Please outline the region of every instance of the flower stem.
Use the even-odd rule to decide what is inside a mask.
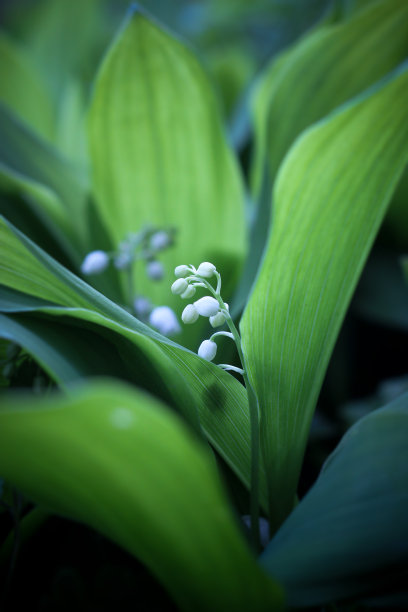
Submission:
[[[258,400],[249,380],[245,365],[245,361],[242,349],[240,335],[218,291],[218,284],[220,287],[220,278],[218,281],[216,291],[208,281],[201,279],[219,303],[226,316],[226,322],[233,336],[243,369],[243,376],[247,392],[250,418],[250,438],[251,463],[250,486],[250,505],[251,527],[251,534],[252,544],[255,552],[259,553],[261,549],[260,539],[259,516],[259,449],[260,445]]]

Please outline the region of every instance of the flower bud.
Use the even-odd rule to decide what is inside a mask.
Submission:
[[[188,304],[184,309],[181,316],[182,320],[185,324],[191,324],[198,320],[199,314],[193,304]]]
[[[148,277],[153,280],[159,280],[163,278],[164,272],[163,265],[158,261],[154,260],[147,262],[146,270]]]
[[[172,284],[171,288],[171,292],[176,295],[180,295],[184,293],[188,288],[189,286],[187,281],[183,278],[179,278]]]
[[[202,262],[199,266],[197,270],[197,275],[205,278],[209,278],[213,275],[216,270],[216,268],[212,263],[208,262]]]
[[[220,307],[218,302],[214,297],[206,296],[199,299],[198,301],[194,302],[194,306],[200,315],[206,317],[214,316],[218,312]]]
[[[163,231],[158,231],[151,236],[150,241],[150,246],[153,250],[158,251],[164,249],[170,245],[170,238],[167,232]]]
[[[217,346],[215,342],[211,340],[204,340],[201,344],[198,350],[198,355],[204,359],[208,361],[212,361],[214,358],[216,354],[217,350]]]
[[[85,258],[81,266],[81,272],[86,275],[98,274],[102,272],[107,268],[109,261],[109,257],[107,253],[101,250],[97,250],[89,253]]]
[[[152,305],[149,299],[146,298],[142,296],[139,296],[134,299],[133,305],[135,313],[138,317],[142,318],[147,317],[148,313],[149,314],[152,309]]]
[[[155,308],[151,313],[149,317],[149,323],[154,327],[162,334],[168,336],[175,334],[181,331],[181,329],[175,314],[172,309],[167,306],[161,306]]]
[[[196,292],[195,286],[189,285],[186,290],[182,293],[180,297],[184,299],[188,299],[194,296]],[[180,279],[178,280],[182,280],[184,279]]]
[[[175,268],[175,276],[179,278],[182,277],[183,277],[191,273],[189,266],[185,265],[180,265]]]
[[[216,315],[209,317],[209,321],[212,327],[215,328],[220,326],[224,324],[226,320],[224,313],[220,311]]]

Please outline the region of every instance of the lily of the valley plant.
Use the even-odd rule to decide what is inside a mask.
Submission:
[[[248,185],[228,140],[210,79],[191,49],[137,8],[131,10],[100,65],[89,102],[70,68],[49,80],[12,40],[2,47],[1,110],[0,335],[12,347],[19,346],[58,389],[34,394],[2,393],[0,415],[0,477],[35,505],[20,527],[37,513],[62,515],[98,531],[143,562],[164,586],[179,609],[255,611],[359,602],[378,596],[380,586],[392,591],[408,564],[408,395],[358,420],[327,460],[317,480],[302,499],[298,499],[298,484],[311,423],[330,357],[355,288],[382,222],[401,229],[407,209],[393,206],[408,160],[408,3],[404,0],[382,0],[358,4],[346,18],[336,11],[266,66],[249,88],[246,119],[253,149]],[[18,78],[31,93],[16,96]],[[10,351],[6,359],[17,367],[16,357]]]

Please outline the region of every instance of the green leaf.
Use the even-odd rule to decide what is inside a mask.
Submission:
[[[52,141],[54,136],[55,128],[55,121],[53,105],[42,78],[35,65],[19,46],[5,34],[0,33],[0,100],[16,113],[22,120],[26,122],[47,140]]]
[[[249,420],[247,395],[243,386],[229,374],[154,331],[96,291],[51,258],[11,225],[0,218],[0,309],[9,313],[35,311],[58,317],[70,317],[99,326],[102,331],[108,329],[131,342],[139,353],[132,366],[137,369],[139,360],[153,364],[157,374],[153,392],[160,388],[172,404],[176,405],[192,425],[196,426],[198,414],[201,425],[207,437],[241,480],[248,486],[250,474]],[[266,507],[266,475],[261,471],[261,503]],[[53,364],[48,361],[47,370],[53,372]],[[53,376],[60,381],[58,372],[54,371]]]
[[[86,233],[83,224],[83,210],[85,202],[85,196],[86,184],[84,175],[75,168],[50,145],[38,137],[4,106],[0,105],[0,183],[3,188],[27,195],[35,200],[38,208],[53,221],[60,234],[61,240],[70,240],[73,245],[77,245],[84,241]]]
[[[85,523],[98,530],[143,561],[164,584],[182,610],[260,610],[280,609],[282,602],[280,590],[259,568],[240,535],[220,484],[218,473],[210,454],[191,434],[179,419],[153,398],[123,385],[101,382],[72,392],[69,398],[52,397],[35,401],[31,398],[3,402],[0,414],[0,473],[33,499],[48,509]]]
[[[48,319],[24,315],[7,316],[0,314],[0,337],[12,341],[21,346],[33,357],[50,376],[64,387],[69,383],[84,377],[100,375],[107,375],[126,378],[126,368],[114,344],[99,334],[93,333],[80,323],[75,325],[70,321],[54,321]]]
[[[354,597],[385,585],[408,566],[408,444],[408,392],[394,402],[362,419],[350,429],[325,464],[316,483],[278,531],[262,555],[262,565],[286,587],[288,604],[295,607],[315,606],[340,599]]]
[[[215,99],[207,78],[198,62],[187,48],[134,8],[104,61],[97,79],[89,120],[90,153],[95,197],[102,217],[116,244],[130,231],[138,231],[146,224],[162,227],[174,227],[177,231],[175,246],[167,252],[163,262],[169,279],[176,265],[193,262],[196,266],[203,260],[214,261],[223,275],[227,294],[236,280],[246,248],[242,181],[236,161],[226,143]],[[169,295],[167,284],[156,284],[154,288],[142,269],[136,267],[135,276],[139,293],[151,296],[155,304],[166,303],[181,312],[179,297]]]
[[[269,242],[258,278],[243,317],[241,328],[246,363],[251,381],[260,401],[262,447],[268,476],[272,523],[275,529],[291,510],[310,423],[329,358],[350,299],[370,248],[408,158],[408,114],[405,100],[408,84],[408,69],[403,65],[391,78],[306,132],[292,149],[280,171],[274,193],[274,216]]]
[[[259,195],[266,162],[269,174],[269,182],[272,183],[283,158],[298,135],[306,128],[383,77],[406,58],[408,50],[408,5],[405,0],[384,0],[372,4],[345,23],[336,24],[326,23],[271,63],[263,74],[255,91],[253,101],[256,143],[253,169],[254,191]]]

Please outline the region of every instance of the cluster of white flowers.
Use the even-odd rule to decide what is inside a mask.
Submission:
[[[92,275],[99,274],[106,270],[110,262],[119,270],[128,270],[132,268],[133,263],[137,260],[145,260],[146,275],[152,280],[157,281],[162,279],[164,275],[164,269],[162,263],[157,260],[157,254],[172,245],[173,241],[173,232],[170,230],[154,230],[151,228],[147,228],[138,233],[129,233],[126,238],[119,244],[118,249],[114,252],[109,253],[102,250],[96,250],[89,253],[85,258],[81,266],[81,270],[84,275]]]
[[[207,317],[212,327],[216,328],[221,326],[225,323],[236,332],[235,328],[229,313],[229,305],[223,301],[221,294],[221,277],[215,266],[209,262],[202,262],[197,269],[192,265],[180,265],[175,268],[175,275],[177,279],[171,286],[172,294],[179,295],[183,299],[190,299],[195,295],[197,287],[205,287],[213,296],[205,296],[187,305],[184,309],[181,316],[182,320],[185,324],[193,324],[200,316]],[[217,345],[214,339],[218,336],[226,336],[236,341],[240,339],[238,335],[225,331],[217,331],[208,339],[203,341],[198,350],[198,355],[208,361],[212,361],[217,354]],[[243,369],[225,364],[218,364],[224,369],[242,373]],[[215,277],[217,281],[216,289],[208,280]]]
[[[154,281],[160,281],[164,275],[164,268],[162,264],[157,258],[158,253],[173,245],[174,235],[174,230],[157,230],[147,227],[138,233],[129,233],[125,239],[119,245],[116,251],[110,253],[100,250],[90,252],[85,258],[81,266],[81,270],[84,275],[92,275],[99,274],[106,270],[111,260],[116,270],[126,270],[129,276],[129,299],[132,304],[135,315],[141,320],[151,325],[164,335],[170,336],[180,332],[181,328],[176,316],[172,309],[167,306],[159,306],[155,307],[147,297],[133,294],[133,264],[137,261],[144,261],[147,276]]]

